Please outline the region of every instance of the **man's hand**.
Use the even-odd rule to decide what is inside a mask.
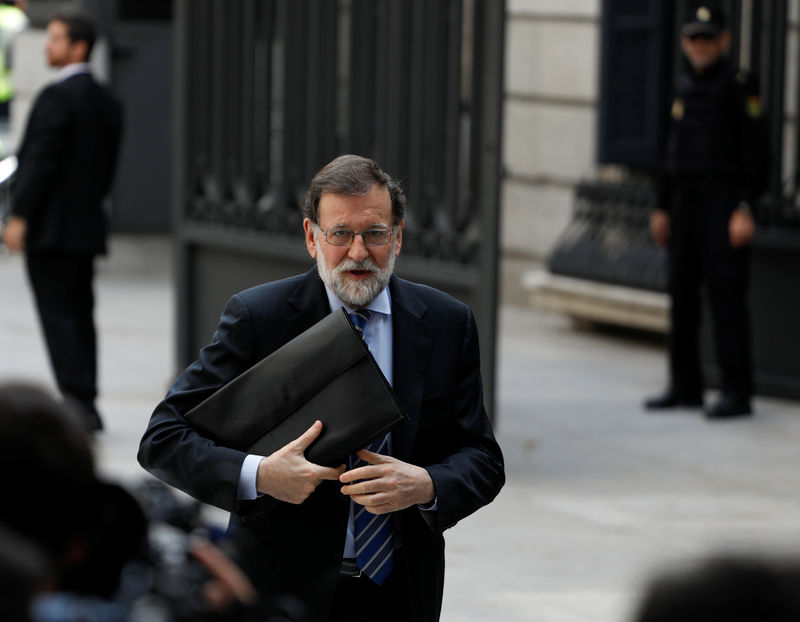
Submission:
[[[669,214],[666,210],[658,209],[651,213],[650,222],[650,230],[656,244],[660,247],[666,246],[670,233],[670,219]]]
[[[353,501],[363,506],[372,514],[381,514],[401,510],[416,504],[430,504],[436,497],[434,485],[427,471],[420,467],[400,461],[392,457],[370,452],[366,450],[360,450],[357,455],[369,465],[345,472],[338,478],[344,485],[340,492],[350,496]]]
[[[190,553],[196,559],[207,569],[212,577],[203,587],[203,594],[206,600],[216,611],[224,612],[230,609],[234,602],[238,601],[244,605],[252,605],[259,599],[251,582],[241,569],[227,556],[218,548],[206,540],[202,539],[194,539],[190,545]]]
[[[337,480],[345,470],[345,464],[335,468],[324,467],[307,461],[303,453],[319,435],[323,427],[321,421],[316,421],[303,435],[261,461],[258,468],[256,486],[257,491],[271,496],[279,500],[299,505],[310,495],[323,480]]]
[[[23,218],[16,216],[11,216],[7,222],[3,231],[3,241],[10,251],[14,252],[24,250],[24,245],[27,228],[27,221]]]
[[[751,240],[753,236],[755,228],[753,217],[748,211],[737,209],[732,214],[729,221],[729,237],[731,246],[735,248],[739,248],[748,244]]]

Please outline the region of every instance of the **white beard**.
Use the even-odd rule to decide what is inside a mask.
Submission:
[[[370,256],[362,262],[358,262],[346,257],[333,270],[329,267],[322,252],[317,252],[317,264],[319,275],[327,287],[347,306],[358,309],[367,307],[380,293],[386,287],[394,270],[396,256],[395,252],[396,238],[392,243],[392,248],[386,268],[380,269]],[[366,280],[354,281],[342,274],[351,270],[359,270],[368,271],[372,273]],[[319,245],[319,238],[315,232],[316,241]]]

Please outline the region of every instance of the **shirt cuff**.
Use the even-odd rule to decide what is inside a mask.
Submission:
[[[261,460],[265,457],[251,454],[245,457],[241,467],[237,494],[239,500],[251,500],[261,496],[257,491],[256,486],[258,469]]]
[[[431,504],[427,505],[418,504],[417,506],[420,510],[425,511],[434,511],[438,509],[438,495]]]

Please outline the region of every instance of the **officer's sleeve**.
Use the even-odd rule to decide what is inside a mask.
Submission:
[[[743,199],[755,207],[758,199],[766,191],[769,162],[769,142],[768,129],[760,98],[758,81],[751,73],[743,71],[736,76],[737,88],[737,101],[739,132],[739,158],[743,179]]]
[[[670,180],[663,168],[661,172],[655,180],[656,202],[655,209],[659,209],[669,211],[670,207],[672,194]]]

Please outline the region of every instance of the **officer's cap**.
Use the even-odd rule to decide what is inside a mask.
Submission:
[[[704,36],[715,37],[721,33],[725,28],[725,22],[722,12],[716,8],[704,5],[700,5],[695,9],[690,12],[682,28],[681,32],[682,36],[692,37],[697,36]]]

